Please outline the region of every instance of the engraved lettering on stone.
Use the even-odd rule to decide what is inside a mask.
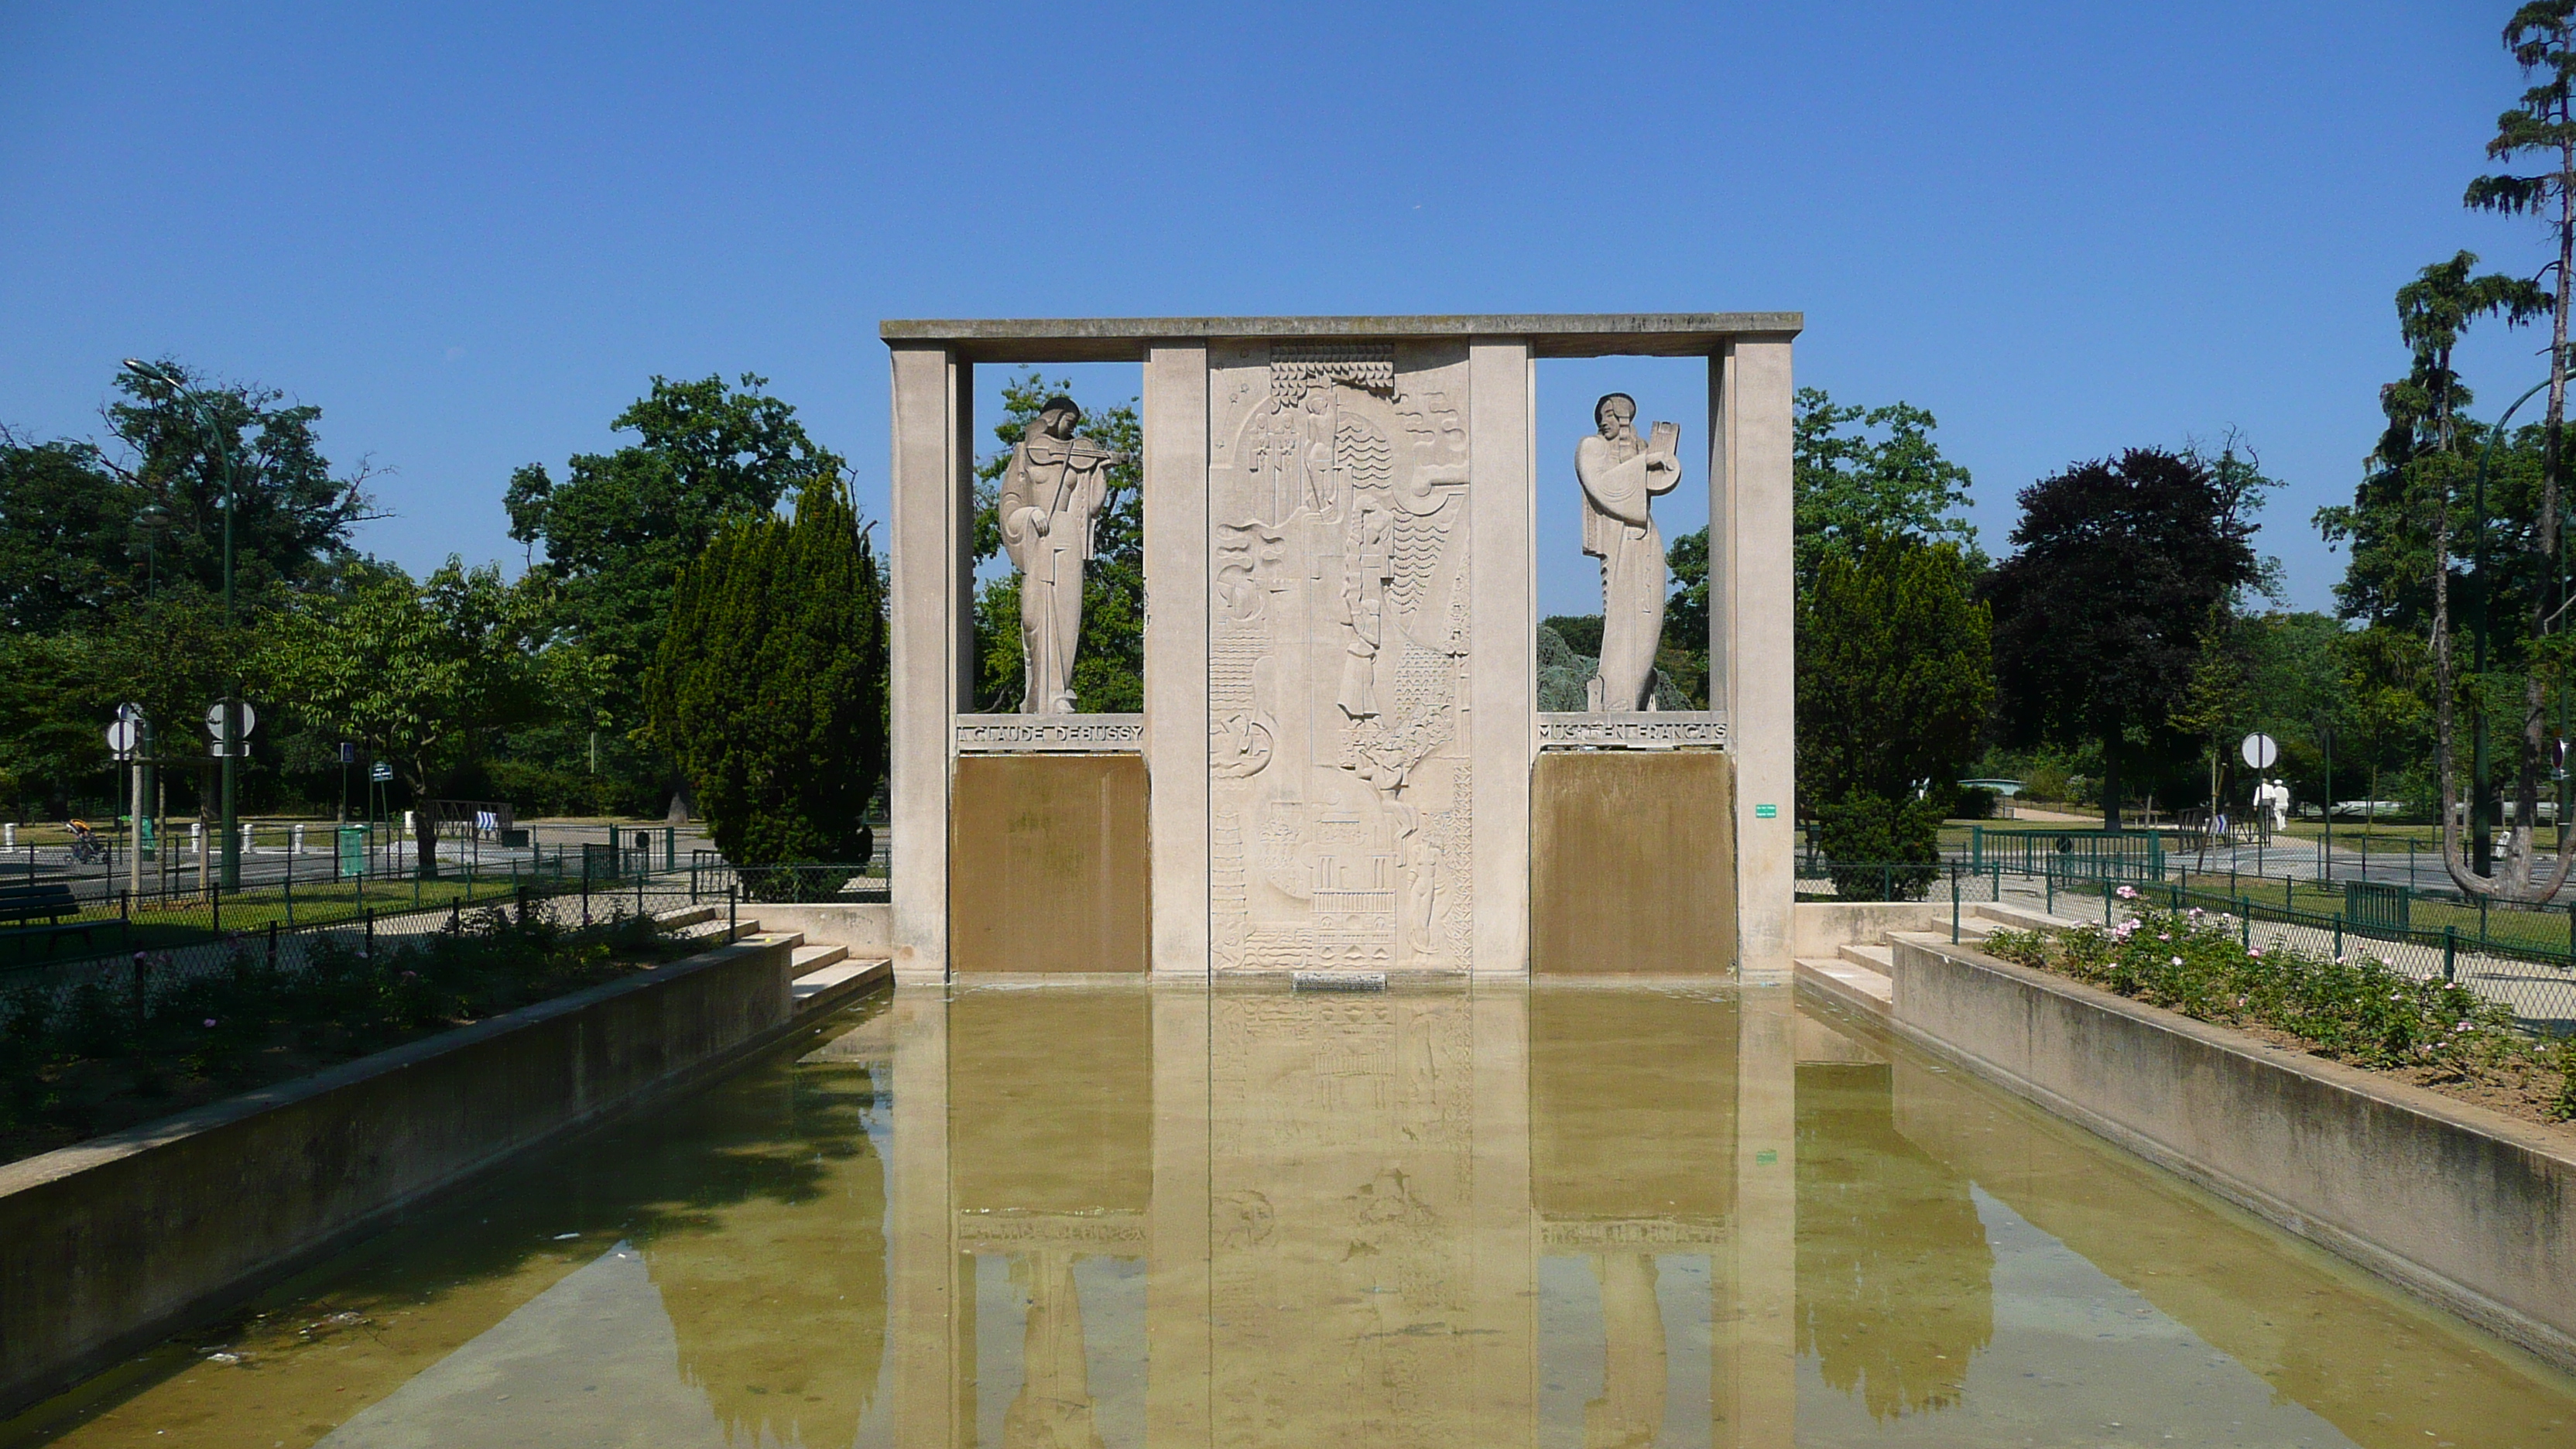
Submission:
[[[954,729],[955,748],[962,753],[1081,752],[1137,752],[1143,748],[1143,716],[1135,714],[1065,715],[1034,717],[1023,715],[967,715],[957,717]]]
[[[1624,393],[1610,393],[1595,403],[1596,434],[1578,443],[1576,466],[1583,499],[1582,552],[1602,560],[1603,628],[1599,667],[1588,702],[1594,711],[1642,711],[1653,709],[1654,657],[1660,641],[1667,588],[1665,549],[1650,510],[1652,497],[1672,490],[1680,480],[1677,425],[1658,421],[1642,443],[1634,431],[1635,401]]]
[[[1713,712],[1657,712],[1635,711],[1612,713],[1541,713],[1538,722],[1542,748],[1609,747],[1665,747],[1680,746],[1723,747],[1728,740],[1725,715]]]

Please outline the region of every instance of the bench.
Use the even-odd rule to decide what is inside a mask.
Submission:
[[[76,920],[62,925],[64,916],[77,917],[82,909],[67,881],[52,881],[0,884],[0,923],[13,924],[20,928],[6,933],[9,940],[24,941],[40,936],[46,939],[49,954],[54,936],[78,933],[86,945],[97,922]],[[47,923],[40,927],[30,924],[40,919]]]

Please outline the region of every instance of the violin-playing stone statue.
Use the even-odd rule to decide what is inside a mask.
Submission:
[[[1589,706],[1594,712],[1647,710],[1653,708],[1654,662],[1660,639],[1667,591],[1666,552],[1650,510],[1652,497],[1669,492],[1680,482],[1677,424],[1656,422],[1643,443],[1634,432],[1635,400],[1622,392],[1602,396],[1594,409],[1598,433],[1579,442],[1576,464],[1583,495],[1582,551],[1602,560],[1603,626],[1598,673]]]
[[[998,513],[1004,548],[1020,571],[1024,690],[1020,711],[1033,714],[1072,713],[1075,705],[1071,676],[1081,628],[1084,568],[1094,554],[1096,522],[1108,496],[1107,468],[1127,458],[1074,435],[1083,413],[1069,397],[1050,397],[1014,448],[1002,485]]]

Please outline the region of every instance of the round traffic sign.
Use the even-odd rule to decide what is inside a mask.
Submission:
[[[129,702],[120,704],[116,711],[117,720],[124,723],[139,724],[146,720],[145,712],[139,704]]]
[[[2266,733],[2257,732],[2246,735],[2240,745],[2240,755],[2250,767],[2259,770],[2270,768],[2278,758],[2279,752],[2278,742]]]
[[[107,727],[106,739],[113,754],[120,759],[130,756],[135,750],[139,740],[139,730],[133,722],[121,719]]]
[[[208,707],[205,720],[206,730],[220,739],[224,732],[224,704],[220,702]],[[239,713],[241,732],[246,737],[255,731],[257,720],[256,712],[246,700],[235,705]]]

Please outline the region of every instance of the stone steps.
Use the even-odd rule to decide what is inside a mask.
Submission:
[[[795,954],[796,968],[801,972],[790,982],[799,1015],[832,1008],[892,977],[891,959],[850,959],[844,946],[808,948]],[[804,969],[808,950],[827,962],[812,969]]]
[[[1889,973],[1849,959],[1798,958],[1794,963],[1795,978],[1819,991],[1822,995],[1868,1015],[1884,1018],[1892,1009],[1893,983]]]

